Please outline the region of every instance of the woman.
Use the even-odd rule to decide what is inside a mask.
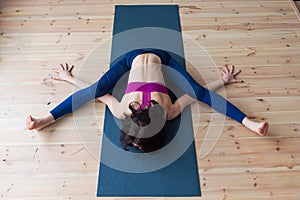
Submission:
[[[183,68],[166,52],[162,50],[154,49],[150,50],[138,49],[130,52],[123,56],[113,63],[110,69],[95,83],[74,93],[52,110],[46,117],[40,118],[27,117],[26,123],[29,130],[35,129],[39,130],[50,124],[60,117],[80,107],[91,100],[97,98],[108,106],[114,116],[125,121],[123,127],[120,139],[125,149],[128,146],[135,146],[141,149],[146,148],[142,145],[147,141],[141,141],[148,136],[140,136],[134,131],[139,132],[139,128],[149,125],[152,119],[156,118],[170,120],[176,118],[186,106],[197,100],[202,101],[216,110],[232,118],[241,123],[251,130],[262,136],[267,133],[268,126],[267,122],[258,123],[251,120],[237,108],[218,94],[211,92],[224,85],[243,81],[234,79],[241,72],[234,73],[234,67],[228,68],[227,66],[222,70],[223,78],[207,85],[208,90],[195,81],[187,71]],[[168,69],[174,70],[181,74],[188,82],[194,91],[188,90],[185,86],[178,84],[181,89],[187,93],[185,94],[172,103],[165,84],[164,75],[176,84],[176,77],[172,77],[172,73],[168,73]],[[123,97],[120,102],[112,96],[107,93],[114,88],[119,79],[129,70],[128,84]],[[78,87],[84,87],[86,84],[73,78],[71,73],[74,66],[69,69],[67,63],[65,68],[61,65],[62,69],[57,72],[59,76],[54,79],[64,80],[74,84],[76,83]],[[169,66],[163,69],[163,65]],[[148,148],[152,145],[147,143]],[[224,105],[226,105],[226,109],[224,111]],[[154,142],[160,140],[156,138]],[[152,113],[155,117],[151,117]]]

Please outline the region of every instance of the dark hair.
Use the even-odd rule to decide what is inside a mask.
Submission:
[[[124,115],[126,116],[123,122],[120,138],[121,143],[123,146],[124,150],[129,150],[128,147],[134,147],[133,144],[134,143],[138,145],[142,152],[152,152],[157,150],[163,147],[165,143],[166,134],[166,130],[165,126],[166,118],[164,115],[164,111],[163,107],[158,104],[154,101],[150,101],[154,104],[152,107],[143,109],[134,109],[133,106],[129,105],[130,110],[132,111],[132,115]],[[159,128],[161,130],[154,130]]]

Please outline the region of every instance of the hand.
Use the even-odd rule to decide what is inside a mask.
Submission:
[[[240,69],[238,72],[234,73],[234,68],[233,64],[229,70],[228,65],[225,65],[224,69],[219,69],[222,74],[222,79],[224,83],[224,85],[232,83],[242,83],[243,81],[244,80],[240,80],[236,79],[236,77],[241,71]]]
[[[52,79],[64,81],[69,81],[69,80],[72,76],[73,78],[72,71],[74,67],[74,65],[70,66],[72,67],[70,69],[67,63],[66,64],[65,68],[62,63],[61,65],[60,63],[61,69],[57,70],[53,70],[56,74],[57,72],[57,76],[55,77],[51,77]]]

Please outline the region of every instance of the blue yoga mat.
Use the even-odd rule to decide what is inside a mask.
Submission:
[[[120,134],[120,126],[121,122],[113,117],[112,113],[106,108],[105,115],[104,126],[98,184],[97,196],[201,196],[199,179],[194,140],[191,112],[189,108],[185,109],[183,113],[175,119],[167,122],[167,127],[170,132],[166,143],[164,147],[156,152],[150,153],[142,153],[132,147],[129,151],[124,151],[119,140]],[[111,63],[118,61],[119,57],[133,49],[148,48],[156,48],[163,49],[169,52],[180,65],[185,66],[183,47],[179,14],[177,5],[127,5],[125,6],[115,6],[115,13],[111,57]],[[124,93],[126,85],[127,77],[125,76],[118,84],[117,90],[112,92],[114,96],[120,99]],[[173,101],[183,92],[173,87],[169,92]],[[165,81],[168,87],[168,80]]]

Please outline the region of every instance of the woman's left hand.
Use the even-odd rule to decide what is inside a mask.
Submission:
[[[236,79],[236,77],[239,73],[240,75],[241,70],[237,71],[239,72],[234,72],[234,68],[233,64],[229,70],[228,65],[225,65],[224,69],[219,69],[222,74],[222,79],[224,83],[225,86],[225,84],[236,83],[242,83],[243,81],[244,80],[240,80]]]

